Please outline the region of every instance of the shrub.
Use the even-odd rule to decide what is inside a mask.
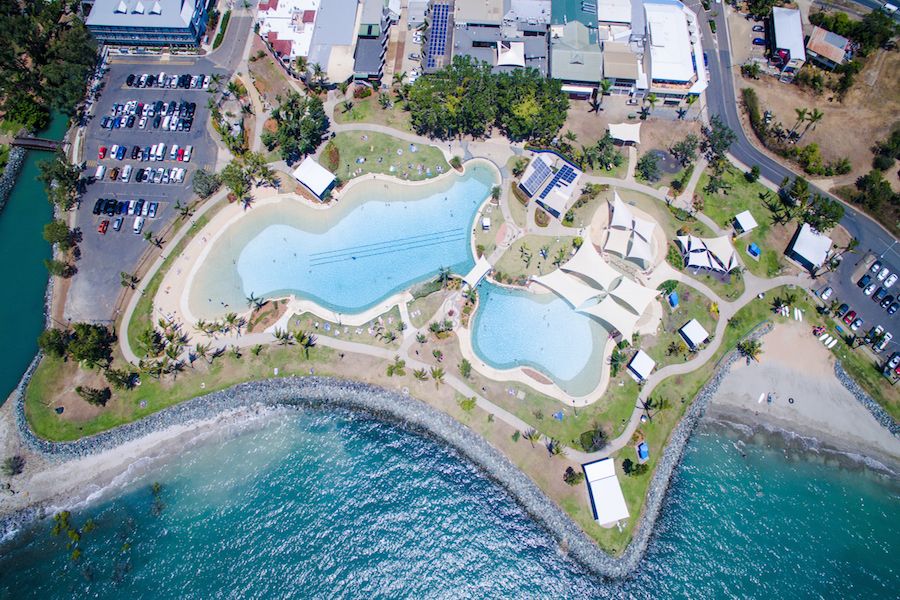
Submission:
[[[221,26],[214,40],[213,45],[213,49],[217,49],[221,44],[224,39],[224,37],[231,15],[231,10],[227,10],[223,16]]]
[[[580,435],[579,440],[582,447],[585,452],[593,452],[601,450],[608,444],[607,436],[604,430],[596,424],[592,429],[584,432]]]
[[[885,171],[890,169],[893,167],[895,160],[892,156],[888,156],[883,154],[879,154],[874,157],[873,162],[873,167],[881,171]]]
[[[111,397],[111,392],[109,388],[93,388],[85,386],[77,386],[75,389],[76,393],[83,399],[90,404],[97,406],[105,406]]]
[[[192,181],[192,189],[197,195],[204,199],[208,198],[218,190],[221,184],[221,180],[218,174],[210,172],[204,169],[200,169],[195,172]]]
[[[325,149],[325,161],[327,169],[332,172],[336,172],[340,165],[340,152],[338,147],[333,141],[329,141]]]
[[[2,466],[2,471],[5,476],[10,477],[18,475],[23,472],[25,464],[25,458],[19,455],[14,455],[5,459]]]
[[[362,99],[370,97],[373,93],[372,88],[366,85],[359,85],[354,88],[353,97],[356,99]]]
[[[585,477],[583,471],[575,471],[571,466],[566,469],[563,478],[568,485],[573,486],[577,485],[583,482]]]
[[[449,162],[452,167],[457,170],[462,170],[462,161],[460,157],[458,156],[453,156],[450,160]]]
[[[463,398],[458,400],[458,403],[461,409],[466,412],[470,412],[476,407],[477,401],[475,397],[468,398]]]

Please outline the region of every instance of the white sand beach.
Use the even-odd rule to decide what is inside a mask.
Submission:
[[[709,416],[736,420],[751,425],[768,425],[817,439],[826,445],[842,451],[859,452],[875,458],[900,464],[900,441],[876,420],[837,379],[833,370],[834,360],[831,353],[812,335],[809,326],[801,323],[777,324],[773,330],[762,338],[763,350],[758,361],[748,365],[743,361],[736,363],[721,384],[708,409]],[[765,399],[759,402],[761,394],[775,394],[771,404]]]

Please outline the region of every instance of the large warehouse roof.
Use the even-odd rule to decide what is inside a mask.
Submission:
[[[691,42],[685,14],[680,4],[660,3],[647,1],[644,5],[650,40],[650,71],[652,80],[680,82],[690,81],[694,76]]]

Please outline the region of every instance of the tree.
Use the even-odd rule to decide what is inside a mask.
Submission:
[[[133,274],[126,272],[122,271],[120,274],[120,283],[122,287],[126,287],[131,289],[135,289],[136,285],[140,279]]]
[[[213,195],[219,188],[221,184],[221,179],[216,173],[212,173],[204,169],[200,169],[195,172],[192,181],[192,188],[195,193],[202,198],[205,199]]]
[[[841,203],[828,197],[816,195],[803,214],[803,218],[811,227],[817,231],[822,232],[829,230],[839,223],[844,215],[844,208]]]
[[[536,442],[540,441],[541,435],[536,429],[531,428],[526,431],[523,436],[527,440],[531,443],[532,447],[534,447]]]
[[[115,369],[111,368],[106,370],[105,376],[108,382],[117,390],[130,389],[134,386],[135,375],[132,371],[125,369]]]
[[[872,210],[876,210],[884,206],[900,204],[900,194],[894,192],[891,187],[890,182],[885,179],[883,175],[879,170],[874,169],[865,175],[858,178],[855,184],[858,193],[853,196],[853,201],[866,207]]]
[[[44,225],[43,232],[43,236],[46,241],[51,244],[58,244],[60,250],[64,252],[68,251],[73,245],[73,233],[69,228],[66,222],[60,219],[56,219]]]
[[[716,159],[726,158],[725,157],[730,147],[736,140],[737,136],[721,119],[718,115],[713,115],[710,119],[710,125],[702,127],[702,132],[704,137],[701,147],[707,158],[711,163]]]
[[[754,183],[759,179],[760,175],[760,167],[757,165],[753,165],[750,170],[744,174],[746,180],[750,183]]]
[[[262,140],[269,150],[278,147],[282,158],[290,164],[315,151],[321,143],[330,124],[321,99],[315,96],[302,96],[296,92],[289,92],[278,107],[272,111],[272,117],[278,124],[275,132],[264,132]],[[312,66],[315,71],[318,64]]]
[[[688,134],[684,139],[676,143],[671,147],[670,151],[674,157],[680,161],[683,167],[686,167],[696,159],[696,155],[699,144],[699,138],[693,134]]]
[[[399,355],[395,355],[394,361],[387,366],[386,373],[388,377],[393,377],[394,375],[401,376],[405,375],[405,371],[406,361],[402,360]]]
[[[61,330],[54,328],[43,330],[38,339],[38,345],[40,350],[45,354],[61,358],[66,356],[68,340],[66,333]]]
[[[459,370],[464,379],[469,379],[471,375],[472,367],[471,363],[467,359],[463,358],[459,365]]]
[[[652,110],[659,101],[658,97],[655,93],[651,93],[647,95],[645,99],[651,112]]]
[[[801,135],[801,139],[811,127],[814,130],[818,122],[821,121],[824,116],[823,112],[816,108],[814,108],[809,114],[806,118],[806,127]]]
[[[105,367],[109,365],[112,359],[112,345],[117,338],[106,326],[87,323],[74,323],[67,345],[67,350],[74,360],[84,363],[87,367],[92,368],[99,365]]]
[[[762,351],[762,345],[760,341],[755,339],[741,341],[738,345],[738,349],[741,355],[754,360],[759,360],[759,355]]]
[[[606,433],[599,424],[594,423],[591,429],[582,433],[580,436],[580,443],[585,452],[594,452],[604,449],[608,443],[608,438]]]
[[[249,175],[240,162],[236,160],[231,160],[223,169],[219,176],[222,182],[234,195],[239,202],[242,202],[249,192],[251,183]]]
[[[583,471],[575,471],[571,466],[566,468],[563,478],[566,483],[571,486],[575,486],[580,484],[584,481],[585,477]]]
[[[2,472],[5,477],[12,477],[20,474],[24,471],[25,459],[20,455],[13,455],[5,459],[2,466]]]
[[[111,397],[112,395],[109,388],[94,388],[86,386],[76,386],[75,390],[78,395],[87,402],[92,405],[99,406],[105,406]]]
[[[443,368],[439,367],[431,367],[430,372],[431,378],[434,380],[436,388],[439,388],[440,384],[444,383],[444,379],[445,375]]]
[[[659,180],[660,176],[660,172],[658,163],[659,157],[653,152],[647,152],[637,161],[636,169],[641,178],[647,181],[651,182]]]
[[[81,169],[69,163],[67,157],[62,151],[58,151],[53,159],[38,162],[39,172],[38,179],[43,183],[48,199],[62,210],[69,210],[74,206],[79,190]]]

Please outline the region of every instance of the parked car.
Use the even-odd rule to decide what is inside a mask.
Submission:
[[[870,268],[870,272],[874,274],[877,274],[880,270],[882,266],[881,262],[876,260]]]
[[[107,231],[110,221],[108,220],[104,220],[102,221],[101,221],[98,227],[98,231],[101,235],[105,235]]]
[[[752,31],[755,32],[764,32],[764,28],[765,29],[763,25],[755,25],[752,27]]]
[[[871,296],[877,286],[878,285],[874,283],[870,283],[863,291],[866,296]]]
[[[121,178],[122,181],[127,182],[129,181],[132,171],[132,166],[130,165],[126,165],[123,169],[122,171]]]
[[[106,146],[100,146],[100,147],[98,151],[98,159],[103,159],[106,157],[107,153],[108,150]]]
[[[850,326],[852,332],[853,331],[857,331],[863,324],[863,320],[862,318],[858,318],[852,322]]]
[[[889,269],[885,267],[878,273],[877,278],[880,282],[881,281],[885,280],[889,273]]]
[[[861,288],[865,288],[871,282],[872,278],[870,275],[866,274],[859,280],[857,285]]]
[[[190,162],[193,148],[192,145],[188,145],[185,149],[184,158],[184,162]]]
[[[119,168],[115,167],[110,171],[109,176],[111,181],[116,181],[118,178],[119,172]]]
[[[833,290],[831,287],[827,287],[821,292],[820,296],[822,300],[827,301],[831,296],[833,292]]]
[[[112,226],[115,231],[120,231],[123,223],[123,217],[117,217],[113,222]]]
[[[764,38],[757,37],[753,39],[752,44],[754,45],[761,46],[765,46],[766,42]]]
[[[126,82],[125,82],[128,87],[133,87],[135,82],[135,75],[133,74],[129,74],[126,79]]]
[[[870,343],[874,340],[879,339],[884,332],[883,327],[879,325],[875,327],[866,335],[865,340],[866,343]]]
[[[882,285],[886,288],[890,288],[897,281],[898,277],[897,273],[892,273],[885,281]]]
[[[137,126],[141,129],[145,129],[147,124],[148,118],[147,116],[142,116],[139,121]]]
[[[884,299],[887,294],[887,290],[881,287],[879,287],[877,291],[873,295],[873,300],[876,302],[880,302]]]
[[[98,215],[102,213],[104,203],[104,199],[101,198],[96,200],[95,204],[92,210],[93,215]]]
[[[116,155],[116,159],[118,160],[122,160],[125,158],[126,148],[125,146],[119,146]]]
[[[856,317],[856,312],[851,310],[843,317],[843,321],[847,324],[851,324]]]
[[[881,307],[885,309],[887,309],[894,301],[894,296],[892,295],[888,295],[884,297],[884,298],[881,302]]]
[[[890,304],[887,310],[888,315],[892,315],[896,313],[899,308],[900,310],[900,302],[894,301],[894,302]]]
[[[103,179],[106,172],[106,167],[103,165],[98,165],[94,176],[95,180],[99,181]]]
[[[893,336],[890,332],[887,332],[881,340],[881,341],[877,343],[872,347],[875,352],[880,352],[884,350],[891,341]]]
[[[153,218],[155,218],[157,214],[158,207],[158,203],[156,202],[150,202],[149,204],[148,213],[148,217]]]
[[[133,232],[136,234],[140,234],[143,228],[144,222],[144,217],[136,217],[133,226]]]
[[[837,310],[836,316],[841,317],[845,314],[846,314],[849,309],[849,305],[843,302]]]

